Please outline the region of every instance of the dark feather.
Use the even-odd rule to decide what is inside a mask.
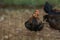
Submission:
[[[29,20],[25,22],[25,26],[28,30],[33,31],[38,31],[42,30],[43,26],[42,22],[38,24],[37,20],[34,18],[31,20],[32,22],[33,23],[29,22]]]

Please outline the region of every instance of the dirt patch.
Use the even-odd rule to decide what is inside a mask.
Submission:
[[[25,28],[24,24],[26,20],[28,20],[30,16],[34,11],[34,9],[29,9],[31,10],[27,9],[23,9],[13,10],[15,9],[11,10],[7,9],[3,9],[2,13],[3,12],[7,14],[8,15],[3,14],[5,15],[5,19],[1,22],[0,23],[0,33],[1,37],[0,35],[0,40],[60,40],[60,32],[57,30],[51,29],[48,24],[49,23],[45,23],[44,25],[44,29],[43,27],[42,31],[34,32],[32,32]],[[43,15],[45,15],[44,11],[41,9],[40,10],[40,18],[42,22],[44,22],[43,19]]]

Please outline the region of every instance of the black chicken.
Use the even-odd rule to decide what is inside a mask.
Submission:
[[[43,17],[45,21],[46,18],[46,20],[52,28],[59,30],[60,30],[60,11],[58,12],[54,10],[53,9],[51,5],[47,2],[46,3],[44,7],[44,11],[49,14],[47,15],[46,15]]]

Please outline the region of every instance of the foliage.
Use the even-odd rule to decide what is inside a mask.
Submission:
[[[47,0],[2,0],[4,4],[8,4],[12,5],[10,4],[21,5],[41,5],[45,3],[46,1]],[[53,4],[60,4],[60,0],[48,0],[48,2],[52,3]]]

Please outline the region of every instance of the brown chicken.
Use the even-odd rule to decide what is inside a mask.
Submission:
[[[39,16],[39,10],[36,10],[29,19],[29,20],[25,22],[25,27],[30,30],[33,31],[40,31],[43,27],[43,25],[41,21],[40,23]]]

